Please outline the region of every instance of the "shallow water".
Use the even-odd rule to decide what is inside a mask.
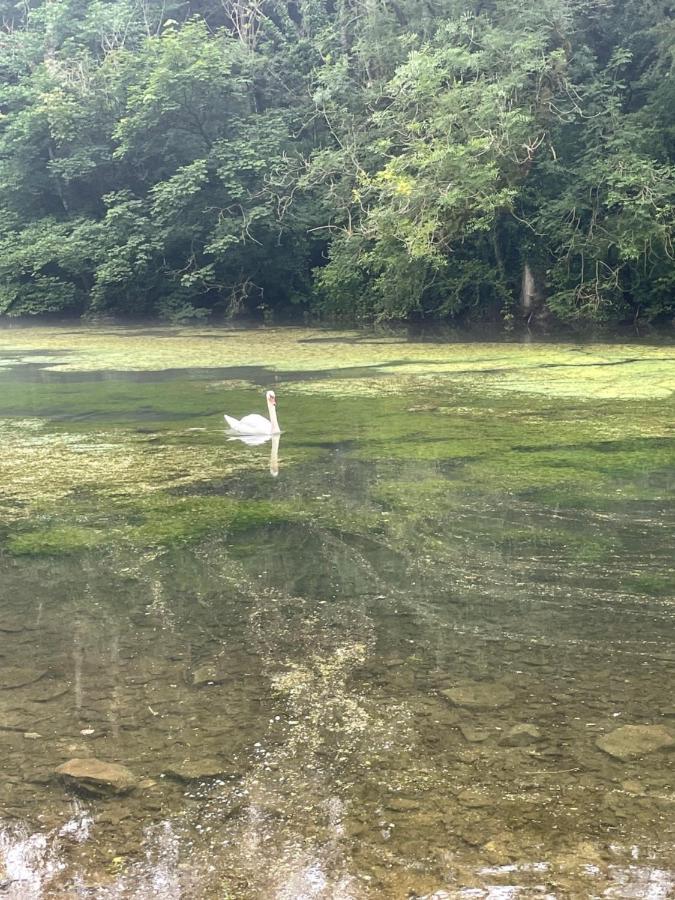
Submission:
[[[0,333],[0,816],[1,892],[10,898],[332,898],[668,898],[675,890],[675,784],[672,745],[623,761],[596,744],[624,725],[658,726],[674,736],[675,351],[672,347],[409,343],[385,337],[286,330],[265,331],[24,329]],[[65,760],[91,757],[126,765],[139,781],[134,792],[100,800],[72,793],[53,772]],[[278,449],[226,440],[221,415],[261,410],[264,386],[277,390],[283,434]]]

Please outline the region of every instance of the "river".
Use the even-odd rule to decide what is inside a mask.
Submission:
[[[394,333],[275,329],[72,327],[5,328],[0,335],[0,893],[8,898],[220,898],[224,900],[324,900],[605,897],[667,899],[675,890],[675,559],[675,347],[648,344],[410,341]],[[134,781],[113,795],[92,796],[54,771],[73,759],[123,765]],[[251,445],[227,438],[222,414],[264,413],[266,389],[276,390],[281,440]]]

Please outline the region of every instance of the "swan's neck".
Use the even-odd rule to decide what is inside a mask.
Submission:
[[[272,433],[275,434],[280,433],[280,430],[277,418],[276,407],[272,402],[268,401],[268,409],[270,420],[272,427]]]

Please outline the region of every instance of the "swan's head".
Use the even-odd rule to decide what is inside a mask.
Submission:
[[[274,391],[266,391],[266,395],[267,403],[270,405],[276,405],[276,399]]]

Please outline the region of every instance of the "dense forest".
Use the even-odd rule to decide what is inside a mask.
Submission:
[[[0,316],[59,315],[154,317],[178,321],[211,316],[307,317],[346,321],[448,319],[464,322],[672,322],[675,311],[675,249],[672,244],[675,203],[675,29],[672,3],[661,0],[217,0],[194,3],[158,0],[0,0]]]

